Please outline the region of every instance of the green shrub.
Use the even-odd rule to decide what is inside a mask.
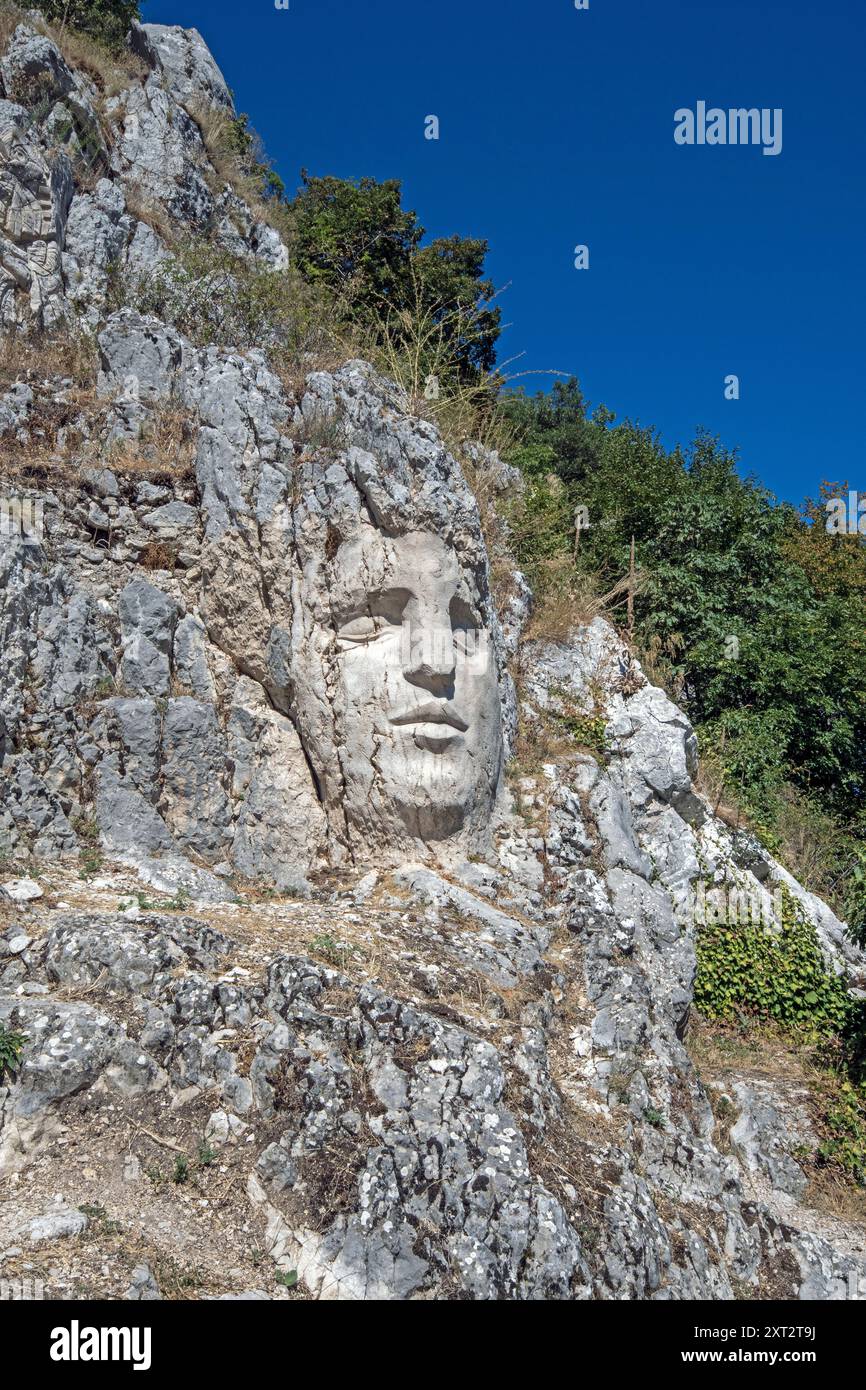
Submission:
[[[492,282],[483,278],[487,241],[452,236],[421,245],[425,233],[414,212],[401,207],[401,183],[396,180],[317,178],[302,171],[302,186],[290,206],[293,218],[292,256],[305,281],[325,288],[343,304],[351,322],[362,327],[373,345],[400,337],[401,316],[408,315],[406,345],[410,350],[417,337],[416,324],[429,318],[439,326],[447,347],[443,369],[462,382],[482,379],[494,366],[501,319]]]
[[[838,1167],[861,1184],[866,1183],[866,1086],[844,1079],[839,1081],[834,1101],[829,1107],[824,1117],[826,1136],[818,1147],[818,1161]]]
[[[827,969],[814,928],[803,917],[793,899],[785,893],[781,929],[776,932],[760,924],[704,926],[697,931],[696,944],[698,967],[694,994],[696,1006],[709,1018],[776,1024],[794,1040],[816,1047],[813,1057],[823,1075],[816,1089],[822,1112],[821,1121],[822,1138],[815,1156],[820,1163],[832,1165],[859,1183],[866,1183],[866,1007],[849,995],[842,981]]]
[[[508,391],[501,404],[520,441],[507,457],[522,473],[526,487],[507,515],[521,564],[536,584],[554,560],[558,587],[565,578],[575,587],[589,576],[608,616],[623,622],[631,539],[635,542],[634,636],[652,677],[662,679],[697,728],[702,754],[715,757],[728,799],[794,873],[847,914],[864,923],[864,880],[857,875],[852,846],[866,841],[866,623],[866,537],[826,535],[824,497],[845,494],[845,484],[828,484],[799,511],[777,500],[753,478],[743,477],[735,454],[701,430],[687,449],[666,450],[653,430],[615,419],[603,406],[591,411],[575,378],[534,396]],[[576,545],[573,519],[579,506],[589,515]],[[799,811],[805,812],[814,834],[798,833]]]
[[[783,923],[775,930],[759,922],[730,925],[712,924],[699,929],[696,937],[697,969],[694,995],[696,1007],[708,1017],[730,1021],[746,1014],[759,1021],[772,1022],[814,1040],[844,1037],[851,1024],[854,1005],[843,984],[826,966],[814,927],[805,919],[791,896],[784,894]]]
[[[603,714],[585,713],[567,713],[558,717],[558,721],[578,744],[599,757],[606,755],[609,751],[606,734],[607,717]]]
[[[133,21],[140,19],[139,0],[39,0],[38,8],[49,22],[87,33],[113,51],[121,50]]]

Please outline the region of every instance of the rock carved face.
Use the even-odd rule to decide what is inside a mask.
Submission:
[[[502,750],[497,667],[491,639],[472,600],[472,585],[462,573],[455,552],[433,533],[418,531],[395,537],[385,536],[374,527],[368,527],[340,545],[332,561],[329,581],[330,640],[325,663],[336,732],[335,745],[346,818],[376,841],[437,841],[488,821],[498,782]]]

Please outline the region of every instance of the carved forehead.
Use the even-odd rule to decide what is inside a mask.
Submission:
[[[463,577],[456,552],[432,532],[410,532],[400,536],[385,536],[374,528],[365,528],[362,532],[340,545],[332,565],[332,592],[339,600],[350,596],[359,597],[389,589],[404,589],[412,593],[427,592],[445,600],[460,590]]]

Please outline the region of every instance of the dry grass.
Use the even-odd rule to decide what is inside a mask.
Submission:
[[[29,334],[21,333],[3,336],[0,340],[0,389],[5,389],[18,382],[24,382],[32,386],[51,378],[71,378],[77,387],[83,389],[95,388],[98,369],[98,352],[95,337],[86,333],[66,331],[62,333],[37,332]]]
[[[0,6],[0,51],[5,49],[18,23],[29,22],[24,10],[15,5],[8,4],[4,2]]]
[[[149,70],[144,62],[132,53],[124,51],[116,53],[110,52],[87,34],[74,30],[44,24],[40,26],[57,44],[70,67],[87,74],[95,84],[103,101],[111,99],[133,84],[142,82],[146,79]]]
[[[532,577],[535,600],[533,610],[525,634],[525,640],[548,641],[566,641],[577,627],[589,625],[595,617],[606,614],[604,599],[599,596],[592,578],[575,570],[569,555],[560,555],[541,560],[533,569]]]
[[[9,336],[0,343],[0,393],[17,383],[29,384],[35,397],[20,440],[11,435],[0,436],[0,468],[8,478],[41,481],[48,477],[76,481],[84,469],[106,465],[119,473],[176,480],[193,478],[197,425],[194,415],[174,401],[153,408],[139,441],[117,443],[106,452],[102,439],[112,401],[96,397],[98,358],[94,338],[76,333],[65,336],[39,334]]]
[[[815,1169],[810,1176],[810,1181],[802,1200],[803,1204],[834,1219],[866,1226],[866,1189],[854,1184],[836,1169],[826,1165]]]
[[[105,462],[115,473],[157,480],[161,478],[191,481],[194,477],[197,424],[194,414],[174,401],[156,406],[150,414],[140,438],[134,441],[117,442],[107,455]]]
[[[693,1011],[690,1019],[687,1037],[687,1048],[698,1073],[703,1081],[738,1071],[770,1079],[803,1080],[805,1076],[803,1053],[790,1038],[768,1026],[743,1028],[733,1025],[714,1022]]]
[[[343,324],[335,307],[323,305],[317,324],[318,343],[309,351],[300,355],[287,352],[270,352],[268,365],[281,384],[289,402],[300,402],[306,391],[306,382],[309,375],[316,372],[337,372],[348,360],[365,357],[365,351],[355,329]],[[303,425],[296,437],[303,438]]]
[[[170,220],[163,206],[150,197],[140,185],[134,182],[124,183],[124,193],[127,209],[136,218],[151,228],[167,246],[171,247],[175,240],[175,233]]]
[[[374,366],[399,386],[407,399],[409,414],[435,424],[451,453],[460,457],[468,440],[476,442],[486,449],[502,452],[515,443],[515,434],[496,402],[503,379],[499,374],[483,374],[473,381],[460,380],[455,374],[454,342],[470,342],[481,335],[473,311],[462,308],[447,310],[443,305],[426,303],[424,288],[413,268],[412,273],[414,303],[408,308],[396,310],[383,302],[378,330],[379,340],[373,352]],[[351,303],[351,286],[346,287],[346,298]]]
[[[223,109],[195,103],[187,103],[183,107],[199,129],[211,170],[202,170],[213,193],[219,197],[227,183],[246,202],[256,219],[270,225],[288,242],[292,240],[294,229],[293,215],[287,204],[263,197],[261,178],[251,171],[250,162],[266,165],[268,161],[256,131],[248,130],[252,142],[248,162],[238,151],[235,141],[238,120]]]
[[[77,472],[78,450],[84,447],[84,435],[76,429],[74,421],[79,412],[73,411],[67,415],[65,406],[58,404],[54,407],[46,402],[46,408],[37,413],[32,433],[28,439],[20,441],[8,436],[0,437],[0,470],[4,477],[25,484],[37,484],[63,477],[71,477]],[[61,429],[66,432],[62,444],[58,437]]]
[[[184,104],[184,109],[198,127],[207,156],[216,177],[216,184],[211,189],[216,194],[220,193],[226,183],[230,184],[240,196],[245,196],[245,185],[253,182],[244,170],[241,159],[232,142],[233,132],[236,126],[235,117],[221,108],[189,102]],[[253,197],[259,192],[256,188]]]
[[[138,565],[142,568],[152,571],[170,571],[175,568],[176,558],[174,550],[166,543],[154,540],[150,542],[138,555]]]
[[[702,756],[700,760],[695,785],[696,789],[707,799],[715,816],[732,829],[751,829],[750,819],[738,801],[735,788],[730,784],[719,761],[711,756]]]
[[[533,719],[521,713],[517,735],[507,771],[509,781],[513,782],[525,777],[537,777],[545,764],[555,763],[561,767],[576,750],[576,743],[563,727],[544,711],[539,711]]]
[[[48,23],[40,14],[4,0],[0,7],[0,49],[5,49],[18,24],[25,24],[52,39],[60,50],[69,66],[87,75],[94,83],[102,100],[110,99],[134,83],[143,81],[147,75],[148,69],[141,59],[126,51],[113,53],[84,32]]]
[[[827,1136],[826,1115],[838,1101],[839,1077],[822,1065],[819,1057],[806,1052],[790,1038],[768,1026],[745,1028],[710,1021],[693,1011],[687,1037],[687,1048],[699,1077],[707,1088],[717,1119],[718,1136],[724,1149],[727,1133],[736,1120],[736,1110],[718,1109],[719,1095],[728,1090],[732,1078],[761,1079],[808,1093],[806,1107],[811,1125],[819,1140]],[[796,1154],[797,1160],[809,1177],[809,1185],[802,1204],[838,1219],[866,1223],[866,1189],[847,1177],[836,1167],[818,1162],[814,1154]]]

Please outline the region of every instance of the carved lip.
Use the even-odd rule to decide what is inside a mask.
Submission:
[[[461,732],[466,732],[470,726],[449,701],[429,701],[408,708],[390,716],[390,722],[395,725],[426,724],[443,724],[448,725]]]

